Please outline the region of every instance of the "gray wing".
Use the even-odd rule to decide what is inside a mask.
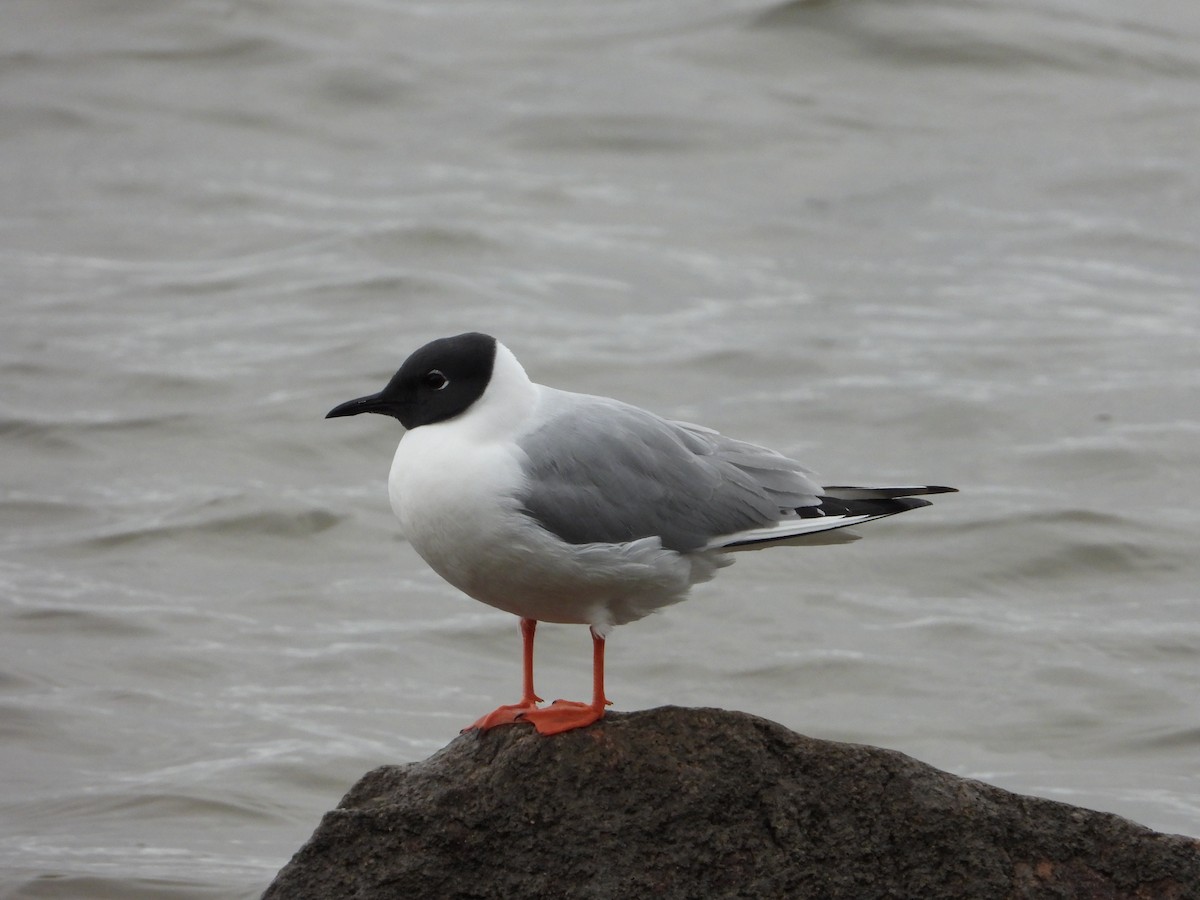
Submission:
[[[799,464],[771,450],[735,440],[706,429],[662,419],[642,409],[608,399],[544,389],[540,423],[517,441],[527,456],[528,486],[522,500],[524,509],[543,526],[569,543],[624,542],[657,535],[668,549],[684,552],[709,545],[715,538],[773,524],[787,511],[818,505],[820,488]]]

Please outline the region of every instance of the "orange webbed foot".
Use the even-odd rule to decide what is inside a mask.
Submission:
[[[524,717],[530,713],[538,710],[537,704],[542,699],[538,697],[533,697],[515,704],[503,705],[476,720],[473,724],[463,729],[462,733],[474,730],[485,731],[501,725],[518,723],[524,721]]]
[[[518,721],[526,721],[532,723],[540,734],[549,735],[561,733],[590,725],[602,718],[607,701],[600,704],[558,700],[548,707],[533,709],[519,715]]]

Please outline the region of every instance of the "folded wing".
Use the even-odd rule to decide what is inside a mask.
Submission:
[[[619,543],[657,535],[666,548],[682,552],[713,547],[721,536],[749,533],[774,525],[784,515],[798,516],[794,510],[818,506],[821,489],[800,464],[768,449],[724,437],[707,429],[665,420],[647,411],[612,400],[543,388],[537,426],[517,440],[526,455],[527,488],[521,498],[524,510],[544,527],[569,543]]]

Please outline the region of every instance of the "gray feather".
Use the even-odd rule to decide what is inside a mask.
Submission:
[[[538,427],[517,440],[526,457],[527,490],[520,499],[526,512],[554,534],[571,544],[625,542],[652,536],[659,536],[666,548],[682,552],[701,548],[716,538],[777,522],[783,511],[817,504],[819,488],[801,465],[770,450],[728,438],[707,429],[663,419],[641,409],[608,399],[545,389]]]

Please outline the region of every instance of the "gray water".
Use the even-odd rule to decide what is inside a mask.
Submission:
[[[609,694],[620,710],[670,703],[745,709],[816,737],[874,743],[1003,787],[1122,814],[1156,829],[1200,835],[1200,5],[1187,0],[828,0],[814,3],[299,0],[7,0],[0,38],[0,259],[3,473],[0,591],[0,895],[10,898],[254,897],[366,769],[428,757],[483,711],[517,697],[520,651],[515,619],[466,600],[428,571],[396,532],[384,485],[399,427],[381,418],[323,421],[335,403],[378,389],[408,352],[430,338],[475,328],[497,334],[544,383],[613,396],[791,453],[832,483],[932,481],[962,488],[929,508],[867,527],[853,545],[747,554],[687,603],[615,632],[609,643]],[[548,625],[539,634],[539,688],[547,697],[588,695],[590,647],[584,628]]]

